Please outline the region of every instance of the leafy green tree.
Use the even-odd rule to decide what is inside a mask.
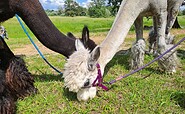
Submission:
[[[105,0],[92,0],[92,1],[88,9],[88,13],[90,17],[97,17],[95,18],[104,17],[109,17],[110,16],[110,12],[105,5]]]
[[[108,0],[109,7],[110,5],[112,9],[110,10],[112,15],[115,16],[117,13],[121,4],[122,0]]]
[[[72,0],[67,0],[63,3],[65,3],[64,6],[65,9],[64,12],[66,16],[79,16],[86,15],[86,9],[80,6],[79,5],[76,1]]]

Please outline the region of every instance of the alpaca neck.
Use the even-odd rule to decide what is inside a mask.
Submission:
[[[135,20],[139,15],[144,10],[148,7],[148,3],[146,2],[143,3],[143,0],[136,1],[134,0],[126,0],[128,1],[123,1],[121,5],[115,20],[110,31],[109,32],[106,38],[100,45],[101,49],[100,52],[101,52],[99,60],[98,60],[101,65],[102,72],[103,70],[106,65],[113,57],[117,51],[120,45],[123,43],[126,36],[129,31],[129,30],[133,24]],[[140,3],[140,4],[138,3],[139,1]]]

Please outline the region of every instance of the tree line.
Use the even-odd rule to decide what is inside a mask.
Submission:
[[[102,17],[107,17],[114,16],[116,15],[121,4],[122,0],[108,0],[108,3],[107,0],[90,0],[92,1],[88,4],[87,8],[85,8],[81,6],[74,0],[65,0],[64,5],[65,6],[62,6],[58,7],[58,10],[46,10],[46,13],[50,16],[59,16],[57,15],[66,16],[88,16],[97,18]],[[185,15],[185,8],[184,10],[179,12],[179,15]],[[184,1],[182,5],[185,5],[185,0]]]

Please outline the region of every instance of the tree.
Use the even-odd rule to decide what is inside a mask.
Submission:
[[[105,0],[92,0],[92,3],[91,1],[90,5],[88,9],[88,13],[90,17],[97,17],[95,18],[102,17],[109,17],[110,15],[110,11],[106,8],[105,4]]]
[[[86,9],[80,6],[79,5],[76,1],[72,0],[67,0],[63,3],[66,3],[64,5],[65,11],[64,11],[66,16],[79,16],[86,15]]]
[[[121,4],[122,0],[108,0],[108,4],[111,6],[112,6],[111,14],[115,16],[117,13]]]

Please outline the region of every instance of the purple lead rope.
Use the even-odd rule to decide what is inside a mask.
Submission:
[[[121,76],[115,79],[116,80],[112,80],[109,82],[107,83],[110,84],[110,85],[116,82],[117,81],[121,80],[123,78],[129,77],[128,76],[133,74],[139,71],[148,66],[157,60],[161,58],[166,54],[172,50],[172,49],[176,48],[179,44],[185,40],[185,37],[182,39],[176,44],[168,50],[164,52],[164,53],[160,55],[156,58],[147,64],[129,73],[123,76]]]
[[[161,58],[166,54],[172,50],[172,49],[176,48],[179,44],[185,40],[185,37],[182,39],[176,44],[168,50],[164,52],[164,53],[160,55],[156,58],[152,60],[152,61],[141,67],[123,76],[121,76],[115,79],[116,80],[111,80],[111,81],[107,83],[110,84],[110,85],[118,81],[131,75],[143,69],[151,64],[157,60]],[[103,85],[103,78],[101,72],[100,66],[97,62],[96,68],[97,66],[98,72],[98,73],[97,77],[92,84],[93,88],[94,87],[98,86],[107,91],[109,89],[107,87]],[[96,85],[97,80],[98,82]]]
[[[96,66],[98,70],[98,74],[97,77],[92,84],[93,88],[94,87],[98,86],[107,91],[109,89],[107,87],[102,84],[103,83],[103,79],[100,68],[100,64],[99,66],[98,62]],[[97,80],[98,82],[96,85]]]

